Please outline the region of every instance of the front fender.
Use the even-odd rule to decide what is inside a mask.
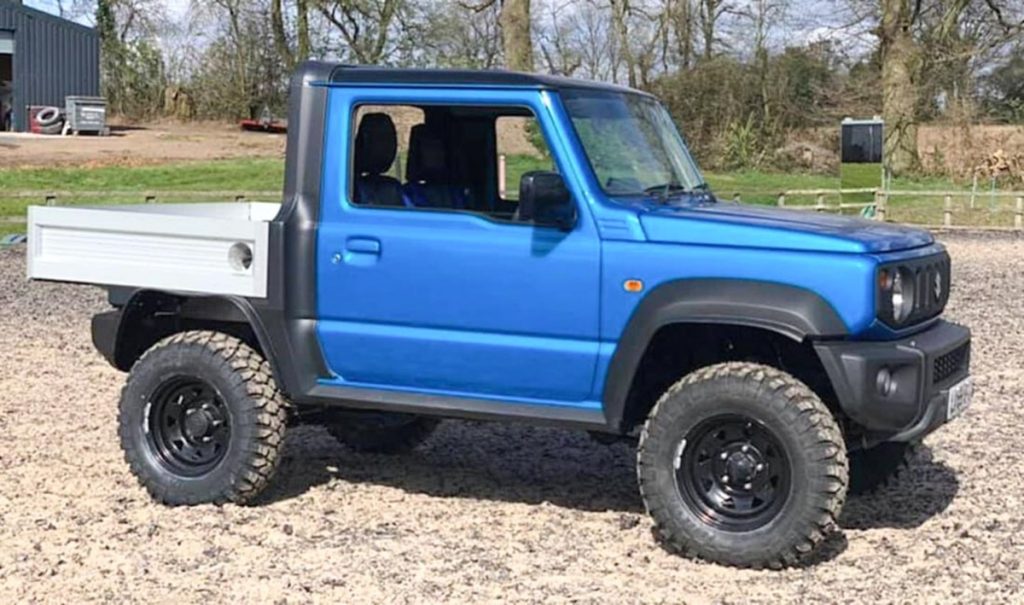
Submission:
[[[769,330],[798,342],[808,339],[841,338],[848,334],[847,327],[831,304],[814,292],[798,287],[771,282],[721,279],[684,279],[665,283],[652,290],[639,304],[624,329],[610,363],[605,382],[603,401],[607,421],[614,430],[620,430],[633,379],[649,343],[658,331],[667,325],[685,323],[735,325]]]

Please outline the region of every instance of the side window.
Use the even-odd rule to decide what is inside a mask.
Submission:
[[[352,167],[353,173],[351,199],[355,204],[361,205],[391,207],[402,207],[407,205],[403,188],[407,162],[411,130],[414,124],[423,123],[423,111],[417,107],[396,105],[390,106],[363,105],[357,108],[353,118],[356,125]]]
[[[536,120],[526,108],[449,105],[369,105],[357,106],[353,115],[354,131],[352,145],[350,201],[359,206],[426,211],[466,212],[485,215],[494,220],[519,222],[518,194],[520,177],[528,171],[553,170],[553,159]]]
[[[496,133],[498,160],[498,193],[500,198],[507,202],[517,202],[519,195],[519,184],[521,176],[525,173],[538,170],[558,171],[539,125],[534,117],[510,116],[499,116],[496,121]]]

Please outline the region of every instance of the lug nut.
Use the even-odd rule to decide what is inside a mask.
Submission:
[[[748,445],[744,445],[741,447],[741,451],[744,453],[748,452],[749,451],[749,447]]]
[[[765,467],[763,463],[758,463],[755,468],[755,470],[759,472],[764,470]]]
[[[719,455],[722,460],[726,460],[728,457],[728,456],[727,452],[723,452]]]
[[[752,484],[750,483],[746,483],[742,486],[745,490],[749,490],[752,489]]]
[[[724,475],[721,477],[721,481],[724,483],[729,483],[730,478],[729,477],[728,475]]]

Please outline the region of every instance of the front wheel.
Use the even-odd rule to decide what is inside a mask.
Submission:
[[[643,429],[638,450],[638,476],[642,496],[663,544],[672,551],[721,563],[744,567],[785,567],[812,553],[837,526],[836,520],[845,500],[848,478],[846,452],[841,432],[829,410],[808,387],[783,371],[752,363],[725,363],[696,370],[671,387],[654,406]]]
[[[157,343],[133,366],[122,394],[119,413],[119,433],[124,454],[131,470],[155,500],[170,505],[235,502],[241,504],[252,501],[265,489],[276,467],[287,418],[287,403],[274,381],[269,364],[257,352],[233,336],[207,331],[177,333]]]

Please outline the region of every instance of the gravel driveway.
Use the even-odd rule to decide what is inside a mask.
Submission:
[[[1024,412],[1020,395],[1024,386],[1024,240],[1006,237],[945,237],[954,260],[954,291],[948,315],[974,328],[976,400],[964,418],[933,435],[900,482],[877,495],[850,501],[842,520],[843,532],[830,541],[822,558],[805,568],[778,572],[741,571],[679,559],[656,547],[636,490],[632,450],[624,445],[601,446],[582,434],[516,426],[447,422],[423,450],[406,457],[357,455],[334,443],[320,428],[299,428],[290,434],[282,466],[267,502],[257,507],[164,508],[150,503],[123,463],[116,436],[115,407],[123,376],[107,366],[89,344],[89,316],[105,305],[101,290],[25,282],[23,249],[0,251],[0,596],[6,602],[300,602],[552,601],[557,602],[769,602],[808,600],[835,602],[1024,601]]]

